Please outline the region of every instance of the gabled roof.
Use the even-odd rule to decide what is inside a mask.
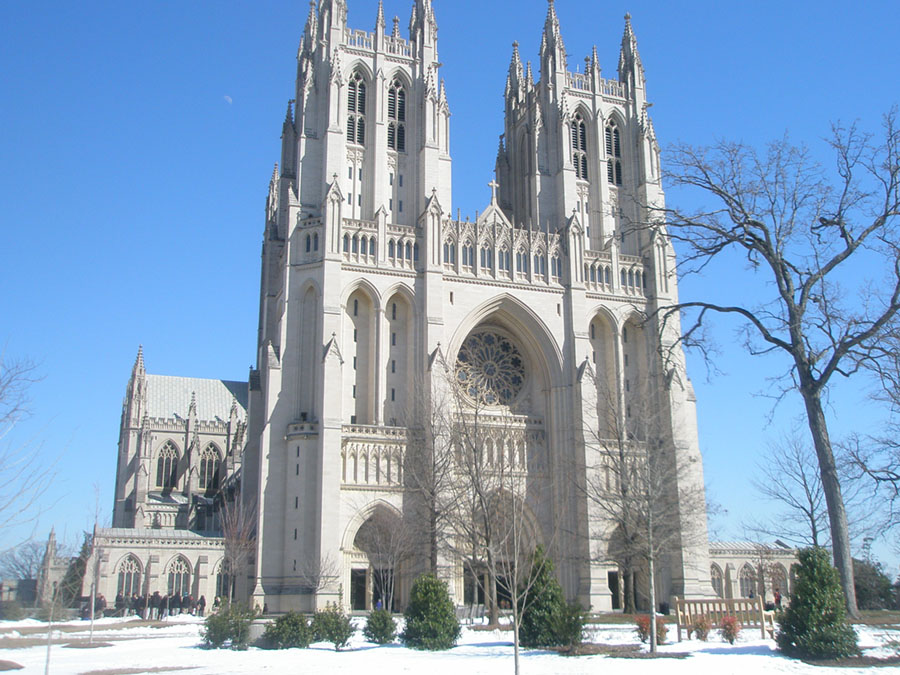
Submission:
[[[233,400],[237,402],[238,420],[244,420],[248,403],[248,382],[242,382],[147,374],[146,379],[146,414],[153,418],[171,419],[177,415],[183,418],[188,418],[192,395],[195,395],[198,420],[214,422],[216,417],[226,422],[229,418]]]

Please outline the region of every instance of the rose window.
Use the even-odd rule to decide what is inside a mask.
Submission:
[[[507,405],[513,401],[521,390],[525,379],[525,369],[523,360],[517,347],[506,337],[492,332],[481,332],[469,335],[460,348],[457,359],[455,376],[458,386],[473,402],[491,406],[496,405]]]

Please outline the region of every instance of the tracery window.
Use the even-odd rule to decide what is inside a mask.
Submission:
[[[489,271],[493,269],[493,254],[491,249],[488,244],[484,244],[481,248],[480,256],[481,268]]]
[[[174,443],[168,440],[158,454],[157,465],[157,477],[156,482],[157,486],[164,489],[174,489],[177,485],[177,475],[178,453]]]
[[[498,270],[508,272],[510,271],[510,254],[508,250],[504,246],[499,250],[498,255]]]
[[[751,597],[756,594],[756,574],[754,570],[749,564],[745,564],[741,569],[739,577],[740,589],[741,596],[747,598]]]
[[[554,253],[551,259],[551,276],[554,281],[558,281],[562,275],[562,268],[560,259],[558,255]]]
[[[534,255],[534,267],[533,267],[535,275],[538,275],[542,277],[546,276],[546,260],[543,252],[540,251]]]
[[[580,111],[575,116],[571,125],[572,158],[576,173],[577,178],[588,181],[587,149],[586,128],[586,124]]]
[[[190,593],[190,569],[186,560],[179,556],[170,563],[168,570],[168,595],[177,595],[181,596]]]
[[[605,134],[607,161],[607,174],[608,182],[612,184],[618,185],[622,184],[621,142],[619,129],[615,122],[610,122],[606,128]]]
[[[128,556],[119,566],[118,574],[117,593],[127,597],[142,594],[141,583],[141,568],[139,562],[132,556]]]
[[[518,275],[525,276],[528,274],[528,263],[529,257],[526,251],[521,248],[517,250],[516,257],[516,269]]]
[[[199,486],[201,490],[207,490],[214,491],[218,489],[219,485],[219,476],[221,464],[218,451],[213,444],[209,444],[202,453],[200,463]]]
[[[444,244],[444,261],[445,265],[455,265],[456,261],[456,247],[455,243],[451,240],[447,240]]]
[[[469,335],[461,346],[457,358],[455,377],[458,385],[466,396],[474,403],[485,405],[507,405],[513,401],[522,389],[525,379],[525,369],[524,362],[518,349],[507,337],[494,332],[486,331]]]
[[[467,268],[471,268],[475,266],[474,249],[470,241],[466,241],[463,245],[461,254],[462,256],[462,265]]]
[[[722,570],[714,563],[711,567],[711,584],[717,596],[724,599],[724,582]]]
[[[347,135],[348,142],[360,145],[365,145],[366,84],[360,72],[355,72],[350,78],[348,86],[348,102]]]
[[[406,93],[404,88],[399,80],[394,80],[389,89],[388,94],[388,148],[401,152],[405,152]]]

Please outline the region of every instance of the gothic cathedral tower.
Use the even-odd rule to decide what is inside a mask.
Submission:
[[[679,351],[663,363],[656,345],[676,338],[677,325],[659,334],[648,315],[677,298],[673,251],[652,212],[663,204],[658,147],[647,109],[643,68],[627,17],[617,80],[603,79],[595,50],[582,72],[571,72],[552,0],[543,33],[538,83],[514,47],[506,90],[506,114],[490,204],[474,221],[452,219],[448,97],[438,73],[437,25],[430,0],[415,0],[406,38],[395,17],[389,30],[380,3],[373,32],[348,28],[345,0],[312,1],[298,55],[296,90],[283,123],[281,160],[270,183],[263,243],[257,366],[251,373],[249,427],[242,475],[245,508],[258,510],[257,536],[246,593],[273,611],[309,610],[337,600],[354,609],[368,609],[387,597],[402,607],[413,577],[427,566],[427,541],[401,560],[374,545],[378,532],[399,530],[416,517],[407,469],[426,420],[446,394],[479,410],[488,460],[522,477],[520,498],[533,542],[546,544],[556,556],[566,595],[598,610],[614,608],[620,595],[613,529],[583,490],[599,470],[597,447],[612,436],[644,443],[655,426],[674,464],[691,468],[671,487],[675,494],[703,488],[693,395]],[[680,522],[681,546],[666,558],[661,595],[708,595],[709,575],[705,516],[684,512]],[[445,546],[438,565],[458,603],[478,593],[458,556]]]

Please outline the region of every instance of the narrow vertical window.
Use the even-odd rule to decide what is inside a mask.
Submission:
[[[609,183],[621,186],[622,182],[621,142],[619,129],[615,122],[610,122],[607,126],[605,132],[605,145],[607,157],[607,178]]]
[[[571,129],[572,153],[572,158],[577,178],[584,180],[588,180],[587,147],[587,139],[586,124],[583,117],[579,111],[575,116],[572,122]]]
[[[366,85],[360,73],[356,71],[350,78],[348,86],[348,101],[347,136],[348,142],[360,145],[365,145],[365,116],[366,94]]]
[[[390,149],[400,152],[405,152],[406,95],[403,86],[399,80],[394,80],[388,91],[388,145]]]

